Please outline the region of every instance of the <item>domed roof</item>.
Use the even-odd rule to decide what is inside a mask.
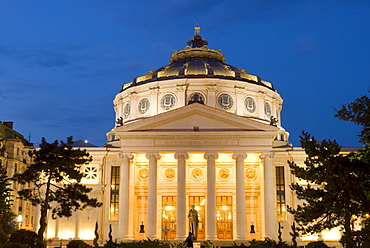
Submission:
[[[195,28],[195,34],[191,41],[187,41],[188,46],[184,49],[177,51],[176,49],[170,58],[170,64],[155,70],[150,71],[145,75],[134,78],[133,82],[123,85],[122,90],[132,87],[150,82],[183,78],[218,78],[243,81],[264,86],[274,90],[271,83],[261,80],[258,76],[250,74],[245,70],[234,67],[225,63],[226,60],[220,49],[216,50],[207,48],[208,42],[200,36],[200,29],[197,25]]]

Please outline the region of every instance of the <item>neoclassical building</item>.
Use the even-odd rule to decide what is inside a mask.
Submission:
[[[200,36],[200,28],[196,26],[194,36],[185,48],[174,52],[170,58],[170,64],[151,71],[123,85],[113,102],[116,115],[115,127],[107,133],[106,147],[87,147],[88,152],[93,156],[93,161],[84,168],[86,175],[83,183],[93,188],[92,195],[104,203],[102,208],[82,211],[67,219],[50,220],[46,237],[53,240],[77,238],[93,240],[95,223],[98,222],[100,239],[107,240],[111,225],[113,238],[119,240],[164,239],[163,229],[168,228],[168,240],[185,240],[189,230],[188,212],[193,206],[199,215],[198,240],[221,240],[242,241],[267,237],[277,239],[280,222],[283,240],[290,240],[292,217],[286,210],[286,205],[294,207],[297,203],[289,187],[293,179],[286,161],[292,159],[302,165],[306,154],[299,148],[293,148],[288,140],[289,134],[282,126],[281,114],[283,99],[272,84],[242,69],[226,64],[224,55],[218,50],[208,48],[208,42]],[[327,240],[338,240],[337,231],[321,236]],[[307,241],[318,237],[306,237]]]

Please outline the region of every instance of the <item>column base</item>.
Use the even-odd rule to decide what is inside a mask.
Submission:
[[[216,237],[218,236],[210,236],[205,238],[207,239],[205,240],[215,241],[220,240]]]
[[[186,236],[178,236],[174,239],[177,240],[184,240],[188,237]]]

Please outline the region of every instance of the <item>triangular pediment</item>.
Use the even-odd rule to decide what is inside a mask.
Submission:
[[[183,131],[257,131],[277,131],[278,128],[258,119],[240,116],[218,109],[208,106],[196,103],[192,104],[150,117],[134,121],[134,122],[125,124],[122,126],[117,128],[116,131],[121,132],[126,132],[145,131],[149,132],[162,131],[167,131],[171,132],[176,131],[180,132]]]

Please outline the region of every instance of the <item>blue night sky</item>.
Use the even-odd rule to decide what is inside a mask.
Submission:
[[[14,129],[22,134],[37,146],[43,136],[49,141],[60,140],[72,135],[75,140],[82,139],[99,146],[106,142],[105,133],[114,127],[115,119],[112,100],[122,86],[150,70],[169,64],[169,58],[173,51],[185,48],[187,40],[192,38],[197,16],[202,35],[209,43],[208,47],[221,50],[226,56],[226,63],[241,68],[272,83],[284,100],[281,125],[290,133],[290,142],[299,147],[299,135],[302,130],[310,132],[318,139],[335,139],[343,146],[358,146],[358,126],[334,118],[334,108],[354,100],[370,91],[370,1],[318,0],[304,1],[248,0],[166,0],[156,1],[80,0],[46,1],[32,0],[0,0],[0,121],[14,121]]]

